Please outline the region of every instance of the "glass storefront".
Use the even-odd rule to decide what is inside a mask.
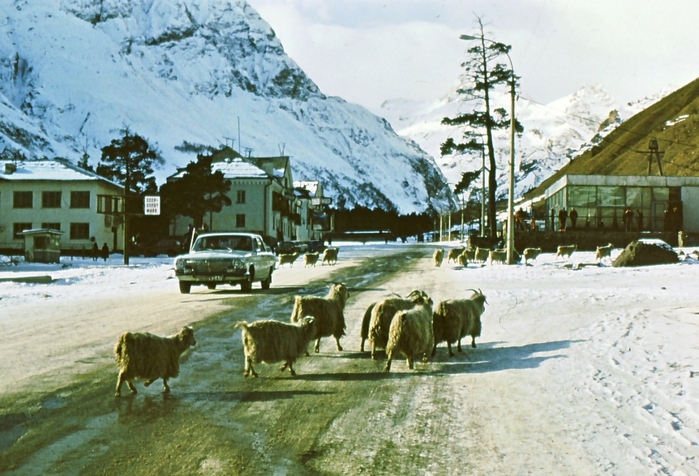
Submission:
[[[623,226],[623,214],[626,207],[630,207],[633,213],[632,230],[657,231],[662,231],[664,227],[663,220],[664,214],[668,207],[671,195],[675,195],[675,190],[670,190],[680,187],[643,187],[576,185],[568,185],[550,196],[546,201],[549,218],[553,207],[556,220],[559,210],[564,206],[569,214],[571,209],[575,208],[578,213],[578,219],[577,228],[607,229],[611,228],[621,230]],[[639,227],[639,211],[641,220]]]

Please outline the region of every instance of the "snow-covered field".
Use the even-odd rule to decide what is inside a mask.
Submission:
[[[699,261],[688,258],[677,264],[637,268],[613,268],[607,263],[596,266],[593,253],[576,252],[570,260],[555,260],[554,254],[543,254],[530,266],[470,265],[465,269],[449,263],[435,269],[427,258],[419,270],[436,301],[464,294],[467,288],[481,288],[489,300],[477,349],[471,350],[465,338],[464,354],[453,360],[446,357],[446,348],[440,346],[437,357],[427,364],[425,379],[432,372],[451,375],[450,384],[439,397],[464,402],[463,406],[488,415],[462,414],[445,428],[425,428],[424,439],[433,431],[459,441],[481,474],[495,474],[503,468],[522,467],[522,474],[699,474],[699,306],[696,290],[699,279]],[[1,392],[19,382],[27,386],[27,379],[54,356],[51,352],[42,353],[42,346],[56,350],[55,341],[92,349],[75,351],[85,362],[104,354],[104,341],[110,344],[126,324],[109,315],[109,304],[130,299],[146,299],[158,289],[173,302],[159,304],[171,317],[170,328],[192,321],[192,306],[202,306],[214,296],[202,287],[184,300],[178,292],[170,258],[136,259],[126,268],[115,254],[109,261],[63,260],[60,265],[25,264],[0,270],[0,278],[47,274],[57,281],[51,284],[0,282],[0,354]],[[78,315],[91,312],[98,301],[106,309],[98,326],[86,319],[80,335],[70,334],[72,322],[52,322],[51,310],[70,304]],[[369,291],[353,295],[348,305],[347,350],[358,350],[358,324],[362,311],[379,293]],[[300,261],[294,268],[283,268],[276,271],[273,287],[315,279],[329,271],[328,267],[304,268]],[[398,244],[340,245],[342,258],[337,266],[347,266],[359,259],[405,246]],[[369,428],[346,428],[341,419],[328,430],[325,441],[344,441],[348,431],[363,433]],[[429,387],[415,389],[415,405],[429,411],[435,404]],[[130,330],[160,329],[155,313],[152,322],[144,315],[127,323]],[[414,275],[382,290],[405,293],[414,285]],[[78,363],[58,360],[56,367],[68,366],[70,372],[82,371]],[[103,338],[90,347],[84,329]],[[486,443],[501,453],[494,456],[480,446]],[[398,361],[394,366],[396,372],[410,372]],[[398,442],[405,437],[398,429],[392,437]],[[189,380],[187,367],[180,386]],[[175,311],[182,306],[189,310],[181,315]],[[31,344],[31,358],[25,355]],[[484,420],[492,423],[480,428]]]

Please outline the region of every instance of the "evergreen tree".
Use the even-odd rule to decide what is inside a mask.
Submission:
[[[163,164],[163,160],[155,149],[151,148],[145,139],[137,134],[132,134],[127,127],[121,130],[123,138],[111,140],[110,145],[103,147],[100,161],[95,173],[124,186],[124,203],[122,211],[124,215],[124,264],[129,264],[129,243],[131,239],[129,225],[129,215],[140,211],[143,202],[141,197],[148,193],[155,193],[157,189],[153,167]]]
[[[217,213],[221,211],[223,207],[231,205],[231,201],[227,194],[231,186],[230,180],[225,179],[221,171],[212,172],[212,165],[213,155],[197,154],[197,161],[189,162],[184,169],[184,173],[181,178],[172,179],[161,186],[161,194],[163,213],[169,217],[179,215],[191,217],[196,225],[201,224],[206,213],[212,212]]]
[[[485,39],[482,20],[478,18],[480,34],[476,45],[468,49],[469,59],[461,65],[465,68],[465,86],[456,91],[468,101],[474,101],[474,107],[471,111],[452,118],[444,117],[442,124],[456,126],[464,126],[463,141],[458,143],[451,137],[441,144],[440,152],[443,156],[455,153],[464,154],[480,152],[486,149],[489,160],[488,193],[488,219],[490,237],[496,238],[496,212],[495,208],[497,180],[493,131],[508,128],[510,123],[506,110],[502,108],[493,108],[491,94],[496,87],[510,85],[518,79],[507,65],[497,62],[496,58],[509,53],[511,46]],[[516,123],[517,132],[522,132],[521,124]],[[483,136],[487,139],[484,142],[478,139]]]

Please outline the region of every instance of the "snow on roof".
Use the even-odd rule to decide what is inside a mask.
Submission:
[[[250,163],[239,158],[234,158],[234,159],[212,163],[212,172],[221,171],[225,178],[267,178],[268,174],[262,169]]]
[[[110,183],[121,188],[122,186],[92,172],[78,167],[64,160],[52,159],[38,159],[18,162],[7,160],[0,160],[0,180],[25,181],[36,181],[40,180],[53,181],[72,181],[99,180]],[[16,169],[12,170],[13,165]]]

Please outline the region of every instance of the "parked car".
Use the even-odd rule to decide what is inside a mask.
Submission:
[[[180,240],[173,238],[160,239],[157,243],[150,245],[146,245],[142,247],[142,254],[147,257],[153,257],[164,254],[170,257],[176,256],[182,252],[182,244]]]
[[[276,252],[277,255],[282,254],[290,254],[296,252],[300,254],[305,253],[308,249],[308,244],[306,243],[295,240],[281,242],[277,245]]]
[[[178,279],[180,292],[184,294],[189,293],[192,285],[205,285],[210,289],[215,289],[218,284],[240,285],[243,292],[250,292],[253,282],[260,282],[262,289],[269,289],[276,262],[275,256],[271,249],[265,243],[260,235],[250,233],[228,232],[212,232],[199,235],[189,253],[179,256],[175,260],[175,272]]]
[[[325,250],[326,246],[325,247],[324,241],[318,240],[312,240],[308,242],[308,252],[317,252],[321,253]]]

